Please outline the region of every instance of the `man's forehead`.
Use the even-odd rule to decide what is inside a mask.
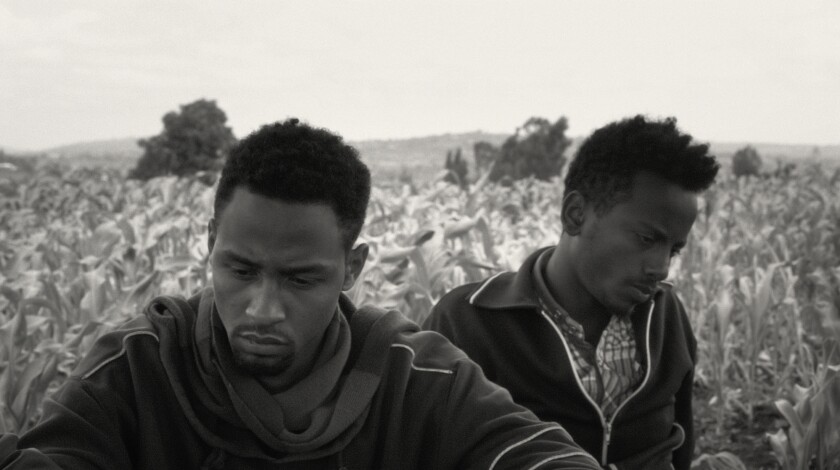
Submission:
[[[237,212],[240,216],[245,209],[252,212],[269,211],[297,212],[304,213],[308,216],[293,222],[297,223],[303,222],[318,216],[334,219],[337,223],[338,218],[335,209],[325,201],[306,201],[276,196],[265,195],[259,192],[253,191],[245,187],[240,186],[233,191],[228,202],[223,210],[224,214]]]
[[[221,259],[252,266],[269,266],[273,264],[278,264],[281,270],[285,272],[290,272],[301,273],[305,272],[316,273],[326,272],[334,268],[335,263],[334,260],[323,258],[312,252],[296,253],[288,253],[284,256],[275,258],[271,256],[260,255],[249,247],[234,243],[221,246],[217,252],[217,257]]]

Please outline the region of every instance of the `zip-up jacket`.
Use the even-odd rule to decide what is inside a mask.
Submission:
[[[571,360],[570,346],[552,320],[541,310],[532,275],[534,265],[542,249],[528,257],[518,272],[500,273],[484,281],[455,288],[440,300],[424,323],[425,328],[442,333],[481,366],[487,378],[508,389],[516,402],[532,410],[540,419],[560,423],[583,448],[592,454],[605,467],[619,469],[689,469],[693,450],[692,386],[696,353],[696,342],[683,306],[669,286],[663,285],[647,303],[638,306],[630,318],[645,370],[643,381],[619,407],[609,422],[584,390]]]
[[[531,412],[513,402],[508,392],[487,380],[477,366],[441,335],[422,330],[399,314],[368,308],[356,310],[345,296],[341,296],[341,311],[348,319],[353,340],[344,376],[355,371],[380,375],[379,385],[371,395],[357,398],[368,401],[363,424],[347,426],[352,437],[338,445],[333,442],[303,455],[277,453],[260,441],[258,429],[230,427],[221,418],[203,417],[199,433],[194,407],[184,407],[181,392],[198,399],[189,389],[203,386],[186,376],[177,378],[183,383],[174,388],[164,363],[171,360],[161,353],[164,333],[145,317],[139,317],[101,338],[73,374],[44,405],[42,421],[20,438],[12,434],[0,435],[0,469],[118,469],[125,470],[238,469],[526,469],[598,469],[597,463],[575,444],[558,424],[541,422]],[[247,456],[229,442],[239,442],[252,451]],[[219,409],[219,403],[204,403],[206,410]],[[187,302],[196,309],[196,296]],[[188,343],[190,335],[179,337]]]

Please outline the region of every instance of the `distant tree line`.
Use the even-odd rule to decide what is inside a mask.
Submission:
[[[42,156],[23,156],[7,153],[2,149],[0,149],[0,169],[11,172],[12,171],[24,171],[29,172],[33,171],[36,161]]]
[[[475,175],[472,179],[468,177],[468,166],[462,155],[461,148],[448,151],[444,163],[445,175],[444,180],[465,188],[471,180],[476,180],[484,176],[490,181],[506,185],[516,180],[532,177],[545,181],[560,174],[568,160],[564,153],[573,142],[566,135],[569,121],[563,116],[553,123],[544,118],[534,117],[529,119],[498,147],[482,140],[473,145]],[[732,172],[737,177],[790,177],[795,169],[795,163],[777,161],[775,170],[767,172],[762,171],[763,160],[754,146],[748,145],[737,150],[732,157]]]
[[[498,147],[484,141],[476,142],[473,147],[475,163],[476,178],[486,175],[489,181],[508,184],[516,180],[531,177],[545,181],[560,175],[567,161],[564,153],[573,141],[565,135],[568,128],[568,120],[563,116],[553,123],[547,119],[539,117],[531,117]],[[444,166],[447,171],[446,181],[464,186],[468,183],[466,162],[462,159],[461,150],[447,152]]]
[[[201,174],[208,175],[207,182],[211,184],[237,140],[227,122],[227,116],[214,100],[201,99],[181,106],[179,111],[171,111],[162,116],[163,128],[158,135],[137,141],[143,152],[136,165],[129,173],[129,178],[146,180],[154,177],[172,175],[180,177]],[[459,148],[447,152],[444,164],[446,181],[466,188],[471,181],[486,177],[489,181],[507,185],[517,180],[531,177],[542,180],[548,180],[561,174],[568,160],[565,153],[573,141],[567,137],[568,119],[562,116],[553,122],[541,117],[531,117],[499,146],[485,141],[476,142],[473,146],[475,176],[468,176],[468,165]],[[762,175],[762,158],[753,146],[748,145],[736,151],[732,158],[732,172],[737,177]],[[23,159],[5,154],[0,149],[0,162],[21,167],[32,166],[32,159]],[[794,164],[779,164],[773,175],[778,176],[790,175]]]

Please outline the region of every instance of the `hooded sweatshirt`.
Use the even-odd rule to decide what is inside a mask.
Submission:
[[[515,404],[507,391],[489,382],[475,364],[437,333],[418,331],[418,327],[398,313],[371,308],[356,309],[344,295],[322,341],[321,352],[309,376],[282,393],[270,394],[255,378],[238,369],[232,361],[229,344],[215,308],[212,288],[188,299],[160,297],[151,302],[144,315],[103,336],[58,391],[45,402],[42,421],[19,439],[10,433],[0,437],[0,468],[131,469],[326,469],[599,468],[595,461],[579,448],[558,424],[541,422],[529,411]]]

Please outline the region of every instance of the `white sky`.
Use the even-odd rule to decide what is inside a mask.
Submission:
[[[223,1],[0,0],[0,145],[19,150],[37,150],[79,141],[158,134],[163,113],[200,98],[216,99],[239,138],[261,125],[293,115],[344,135],[349,140],[404,137],[477,130],[510,133],[530,116],[569,118],[571,136],[585,135],[607,122],[636,113],[677,117],[681,127],[703,141],[840,144],[840,1],[557,1],[278,1]]]

